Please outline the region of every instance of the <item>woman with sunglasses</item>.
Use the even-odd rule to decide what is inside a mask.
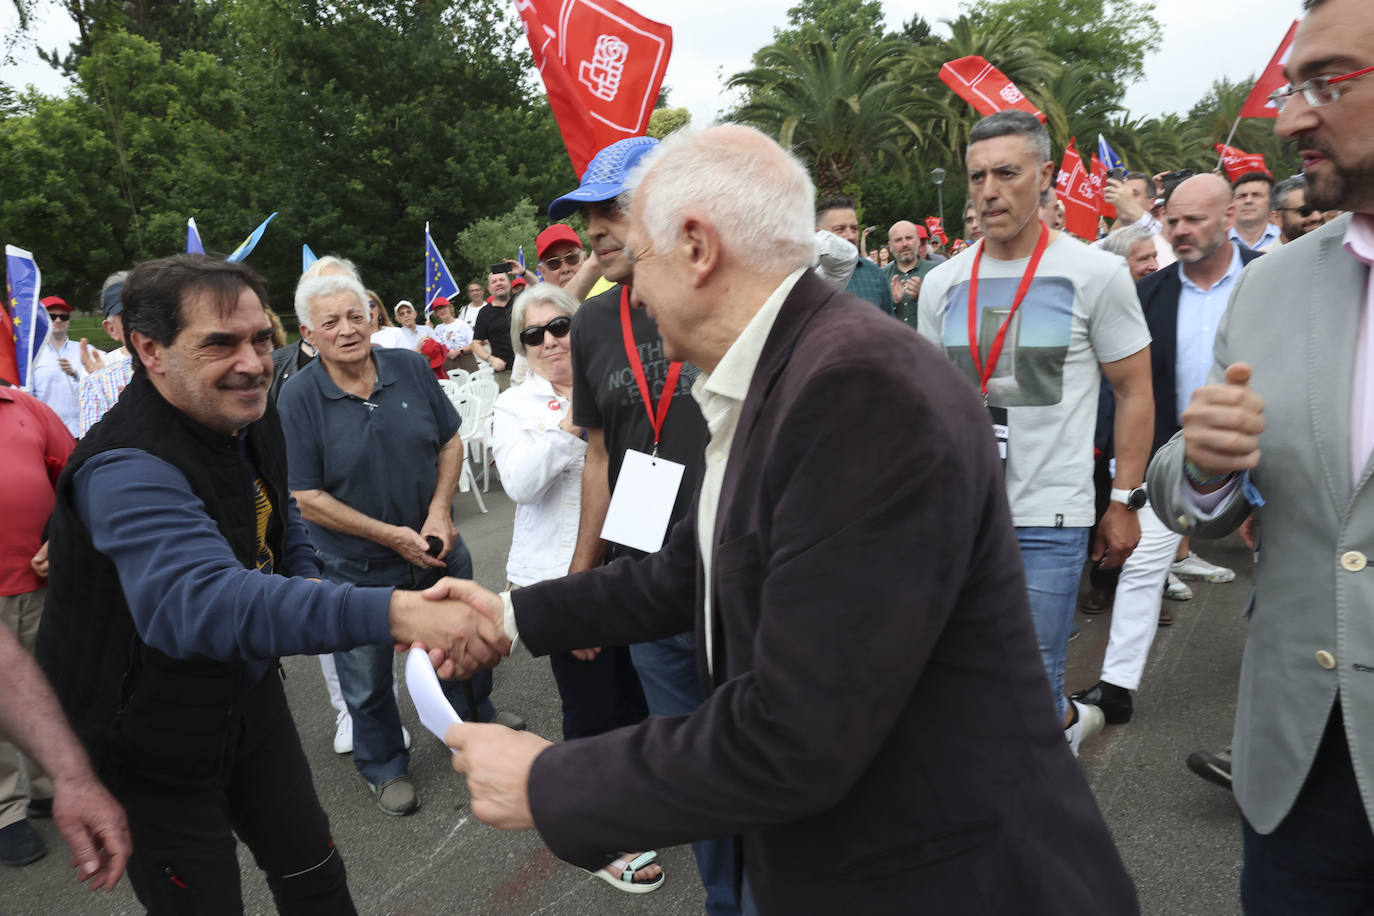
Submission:
[[[502,392],[495,403],[492,447],[502,486],[516,505],[513,538],[507,565],[508,588],[512,589],[567,575],[579,529],[582,479],[586,450],[585,431],[571,422],[572,373],[569,335],[578,300],[548,281],[530,288],[512,304],[511,338],[515,351],[527,359],[530,373],[524,383]],[[607,687],[625,680],[610,669],[622,653],[582,650],[549,656],[562,703],[564,739],[596,735],[646,718],[647,710],[635,679],[632,697]],[[618,889],[642,894],[660,886],[664,878],[651,853],[627,855],[596,874]]]

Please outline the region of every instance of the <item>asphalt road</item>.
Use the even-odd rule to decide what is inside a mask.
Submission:
[[[1082,753],[1081,762],[1138,890],[1144,914],[1219,916],[1238,912],[1240,825],[1230,794],[1192,775],[1183,762],[1190,751],[1228,745],[1244,628],[1241,612],[1249,590],[1249,557],[1238,539],[1200,546],[1205,557],[1238,570],[1236,583],[1194,586],[1195,600],[1171,604],[1177,623],[1159,631],[1129,725],[1111,727]],[[491,829],[472,818],[464,783],[450,768],[446,749],[421,728],[402,686],[402,719],[415,737],[410,771],[424,805],[414,816],[393,819],[380,813],[349,759],[332,753],[334,720],[315,658],[285,658],[287,694],[313,771],[316,788],[348,867],[350,887],[361,914],[492,914],[496,916],[702,913],[704,897],[688,847],[659,850],[668,878],[658,892],[637,896],[623,893],[554,858],[533,833],[514,834]],[[66,851],[49,821],[35,821],[51,850],[46,858],[22,869],[0,868],[0,913],[8,916],[142,913],[125,879],[113,893],[93,893],[77,884],[68,868]],[[560,725],[557,692],[546,662],[520,651],[497,668],[494,698],[499,707],[522,714],[536,733],[556,739]],[[457,522],[474,556],[476,579],[487,587],[502,588],[513,513],[494,476],[486,515],[480,515],[470,494],[455,498]],[[1081,636],[1070,645],[1068,687],[1073,691],[1095,682],[1111,615],[1080,616]],[[240,846],[246,913],[273,914],[270,895],[248,852]]]

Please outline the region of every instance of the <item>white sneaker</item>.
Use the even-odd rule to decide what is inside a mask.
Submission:
[[[1182,579],[1219,583],[1231,582],[1236,578],[1233,570],[1209,563],[1190,551],[1187,557],[1172,564],[1172,573]]]
[[[336,733],[334,737],[333,746],[336,754],[345,755],[350,754],[353,750],[353,732],[351,716],[345,709],[337,713],[336,720]]]
[[[1172,571],[1168,575],[1165,593],[1165,597],[1171,600],[1178,601],[1184,601],[1193,599],[1193,594],[1190,588],[1176,575]]]
[[[1073,754],[1077,758],[1081,746],[1092,741],[1102,731],[1106,718],[1099,707],[1070,700],[1077,711],[1077,717],[1073,724],[1063,730],[1066,738]]]

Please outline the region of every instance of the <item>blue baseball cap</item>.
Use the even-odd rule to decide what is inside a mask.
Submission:
[[[589,164],[577,189],[556,199],[549,205],[548,214],[551,220],[561,220],[575,212],[585,204],[605,201],[615,198],[624,191],[630,174],[646,154],[658,145],[658,140],[648,137],[634,137],[618,141],[599,151]]]

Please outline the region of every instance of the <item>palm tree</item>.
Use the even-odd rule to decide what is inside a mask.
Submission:
[[[755,56],[755,67],[732,76],[726,86],[746,91],[746,102],[731,114],[729,119],[758,126],[810,163],[819,192],[826,196],[854,188],[856,167],[881,165],[905,177],[909,174],[908,160],[913,147],[927,137],[920,123],[935,106],[898,79],[911,52],[908,43],[854,33],[834,41],[814,29],[806,29],[798,43],[782,42],[764,47]]]
[[[1054,146],[1061,151],[1073,137],[1079,138],[1078,149],[1086,155],[1094,146],[1098,133],[1106,133],[1111,123],[1111,117],[1123,110],[1113,99],[1115,87],[1108,81],[1092,78],[1092,66],[1076,62],[1063,68],[1047,82],[1030,86],[1025,91],[1046,116],[1048,129]]]

